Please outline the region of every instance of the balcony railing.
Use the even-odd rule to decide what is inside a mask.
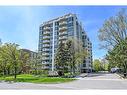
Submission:
[[[50,51],[50,49],[43,49],[43,51]]]
[[[43,35],[50,35],[50,31],[45,31],[44,30]]]
[[[67,36],[63,36],[58,38],[60,39],[58,40],[63,40],[67,39]]]
[[[49,60],[51,58],[49,57],[43,57],[43,60]]]
[[[59,22],[59,26],[62,26],[67,24],[67,22],[65,21],[61,21],[63,22]]]
[[[47,26],[45,27],[44,28],[45,31],[49,31],[50,29],[51,28]]]
[[[50,45],[48,44],[44,44],[43,47],[48,47],[49,49]]]
[[[68,30],[67,29],[67,27],[63,26],[65,27],[60,27],[59,30],[60,32]]]
[[[47,52],[43,53],[42,52],[42,56],[49,55],[49,53],[45,53]]]
[[[62,36],[67,35],[67,31],[63,31],[65,32],[59,32],[59,36]]]
[[[60,22],[65,21],[67,19],[64,17],[62,18],[60,18]]]
[[[50,44],[50,40],[43,40],[43,44]]]
[[[48,42],[50,42],[50,40],[43,40],[43,43]]]
[[[67,40],[65,38],[64,40],[59,40],[59,45],[61,41],[63,42],[61,43],[66,43]]]
[[[50,36],[43,36],[43,40],[47,40],[50,39]]]

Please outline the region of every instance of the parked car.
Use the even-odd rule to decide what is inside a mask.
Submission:
[[[117,67],[113,68],[112,67],[110,72],[112,73],[115,73],[119,71],[119,68]]]

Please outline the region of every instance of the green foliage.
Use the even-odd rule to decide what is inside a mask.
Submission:
[[[105,48],[109,50],[113,48],[114,48],[115,45],[119,44],[119,41],[120,43],[123,39],[124,41],[127,36],[127,30],[126,32],[127,26],[127,16],[126,11],[125,9],[121,9],[123,10],[119,11],[116,15],[111,17],[105,21],[103,25],[99,30],[99,32],[98,30],[99,34],[98,37],[101,42],[102,48]]]
[[[59,46],[56,53],[55,57],[55,61],[57,69],[58,70],[62,70],[64,73],[67,66],[66,62],[67,64],[66,52],[67,54],[65,47],[65,43],[62,42],[62,40],[59,44]]]
[[[118,66],[117,67],[121,68],[122,71],[127,73],[127,41],[125,38],[125,41],[121,41],[118,45],[117,44],[111,52],[110,50],[108,56],[107,54],[107,59],[108,59],[110,64],[110,68],[114,67]]]
[[[30,60],[30,62],[29,66],[30,66],[32,70],[32,74],[35,73],[33,74],[37,75],[42,73],[41,69],[42,71],[41,67],[42,69],[42,55],[39,53],[35,55],[37,56],[35,57],[34,58]]]
[[[104,46],[102,47],[108,49],[108,53],[107,58],[109,62],[109,69],[113,67],[119,67],[122,71],[127,73],[127,16],[126,11],[127,10],[123,9],[122,10],[118,12],[118,14],[109,18],[109,19],[105,21],[102,27],[99,31],[99,40],[103,43],[100,43]]]
[[[80,66],[83,62],[87,56],[88,55],[86,51],[83,47],[83,46],[82,42],[74,38],[68,38],[70,39],[66,42],[67,54],[68,63],[71,70],[72,74],[76,74],[75,73],[76,70],[80,72]]]
[[[98,59],[95,59],[93,63],[93,67],[96,72],[101,71],[108,71],[109,65],[108,63],[104,63]]]
[[[0,46],[0,55],[1,53],[0,58],[0,67],[1,71],[5,77],[5,75],[8,75],[13,74],[15,79],[16,79],[16,76],[17,74],[22,72],[22,63],[23,65],[26,61],[28,57],[27,58],[26,54],[21,54],[23,53],[19,50],[18,46],[20,46],[14,43],[13,44],[11,43],[5,43],[5,44]]]
[[[101,62],[97,59],[95,59],[93,63],[93,67],[96,72],[101,71]]]
[[[84,49],[82,44],[81,41],[78,40],[74,38],[70,38],[65,42],[67,43],[62,43],[61,41],[57,50],[57,52],[55,58],[55,62],[57,65],[59,69],[60,67],[63,71],[64,72],[71,72],[72,75],[77,73],[75,72],[78,71],[80,72],[80,68],[79,70],[81,64],[82,64],[87,55],[88,55],[85,49]]]
[[[76,79],[70,78],[58,78],[52,77],[54,78],[50,77],[40,77],[32,75],[27,74],[23,74],[21,75],[17,75],[17,79],[14,81],[19,82],[24,82],[37,83],[58,83],[69,82],[74,80]],[[0,80],[11,81],[15,80],[14,79],[13,76],[11,76],[4,78],[5,77],[0,77]]]

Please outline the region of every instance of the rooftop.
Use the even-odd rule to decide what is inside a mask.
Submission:
[[[75,14],[70,13],[63,16],[59,17],[58,17],[54,19],[52,19],[48,21],[43,22],[41,25],[41,26],[47,24],[52,23],[52,21],[59,20],[63,18],[67,18],[75,15]]]

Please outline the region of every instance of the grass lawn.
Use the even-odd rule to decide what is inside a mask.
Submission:
[[[27,74],[20,74],[22,75],[17,75],[16,83],[17,82],[23,82],[36,83],[61,83],[68,82],[76,80],[77,79],[71,78],[67,78],[53,77],[41,77]],[[0,80],[11,81],[15,80],[14,79],[14,76],[9,76],[7,77],[3,78],[5,77],[0,77]]]

